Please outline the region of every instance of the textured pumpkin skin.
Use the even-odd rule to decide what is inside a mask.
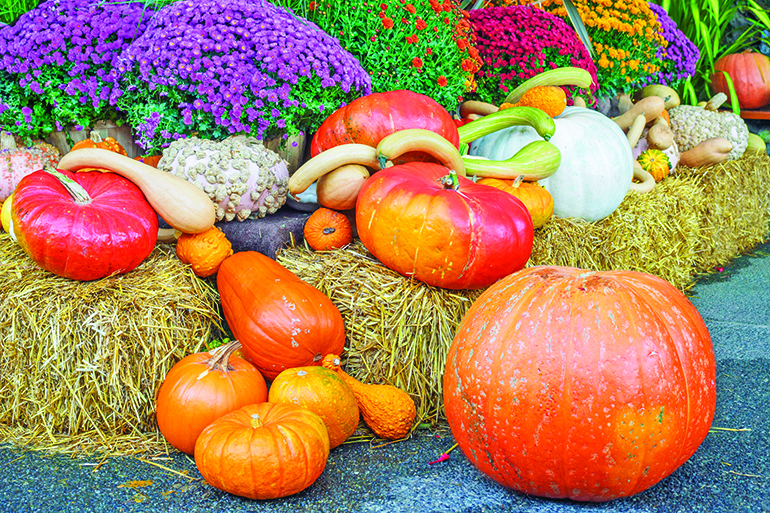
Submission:
[[[26,148],[16,148],[12,137],[5,135],[0,138],[8,137],[10,148],[4,148],[6,144],[0,144],[0,201],[5,201],[10,195],[23,177],[49,166],[56,167],[59,155],[55,148],[44,143],[37,144]]]
[[[198,277],[206,277],[214,275],[223,261],[228,257],[233,254],[232,245],[223,232],[217,227],[213,227],[201,234],[191,234],[183,233],[177,241],[176,250],[177,255],[182,262],[190,264],[193,271]]]
[[[138,187],[128,180],[114,173],[89,172],[75,173],[59,171],[81,185],[93,200],[89,205],[78,205],[57,178],[44,171],[38,171],[23,178],[15,190],[11,213],[14,230],[18,243],[33,260],[44,269],[67,278],[85,281],[99,279],[115,273],[125,273],[135,268],[151,253],[156,242],[158,230],[158,218]]]
[[[590,501],[605,501],[636,494],[654,485],[682,465],[706,438],[715,410],[715,360],[709,332],[694,306],[671,284],[648,274],[625,271],[594,272],[562,267],[532,267],[511,275],[484,292],[467,313],[450,348],[443,383],[447,420],[462,451],[482,472],[502,484],[531,495]]]
[[[236,339],[243,344],[242,350],[247,359],[257,367],[266,379],[272,380],[284,369],[303,366],[319,365],[323,356],[329,353],[338,353],[343,349],[345,337],[343,320],[339,311],[327,296],[302,280],[272,259],[257,252],[246,251],[233,254],[222,263],[217,274],[217,285],[220,295],[224,316]]]
[[[637,160],[645,171],[651,174],[655,180],[657,182],[668,176],[670,169],[670,163],[667,155],[660,150],[652,149],[648,149],[640,154]]]
[[[196,440],[205,427],[223,415],[250,404],[266,402],[268,396],[266,382],[254,366],[240,358],[231,355],[228,360],[228,370],[211,369],[207,362],[214,356],[215,350],[197,353],[186,356],[171,368],[159,390],[156,402],[156,413],[159,429],[169,443],[181,451],[191,455],[194,453]]]
[[[430,163],[409,163],[379,171],[370,178],[360,192],[356,210],[356,224],[361,241],[372,254],[388,267],[406,276],[411,276],[429,285],[452,289],[469,289],[482,288],[523,267],[530,256],[533,242],[532,218],[523,203],[513,196],[493,188],[479,185],[459,176],[460,190],[445,189],[438,181],[450,173],[446,167]]]
[[[351,389],[342,378],[332,371],[320,366],[289,368],[279,374],[271,384],[268,397],[269,403],[291,403],[307,409],[321,417],[327,429],[331,448],[337,447],[351,436],[359,424],[359,409],[356,397]]]
[[[332,113],[321,125],[311,140],[311,158],[328,149],[342,144],[357,143],[376,147],[383,138],[399,130],[414,128],[420,128],[432,131],[442,136],[459,148],[459,136],[456,125],[451,116],[442,106],[428,96],[406,90],[398,90],[380,93],[374,93],[357,99]],[[410,161],[434,161],[430,156],[422,152],[410,152],[393,162],[397,164]]]
[[[351,243],[353,238],[352,231],[352,225],[346,216],[339,212],[325,208],[320,208],[313,213],[306,221],[303,231],[305,239],[313,250],[320,251],[338,249]]]
[[[627,193],[633,177],[633,157],[626,135],[611,119],[593,110],[577,107],[566,107],[563,113],[554,119],[557,129],[550,142],[557,146],[563,158],[556,173],[539,181],[554,198],[554,216],[580,218],[590,222],[598,221],[610,215],[620,204]],[[532,127],[523,126],[503,129],[472,142],[469,154],[483,156],[493,160],[506,160],[529,142],[542,139]]]
[[[513,185],[516,180],[489,178],[484,178],[477,181],[478,184],[491,186],[513,195],[522,201],[532,217],[533,227],[535,229],[542,227],[552,216],[554,209],[554,203],[553,198],[547,190],[536,182],[525,182],[523,181],[516,186]]]
[[[770,105],[770,58],[761,53],[751,52],[746,52],[735,54],[727,55],[717,60],[714,66],[716,73],[712,74],[712,86],[715,92],[722,92],[728,96],[728,103],[730,94],[726,79],[721,71],[726,71],[730,76],[733,82],[740,108],[745,109],[758,109]]]
[[[267,402],[247,406],[220,417],[203,431],[197,441],[195,451],[196,466],[205,480],[211,485],[226,492],[247,498],[263,500],[284,497],[297,493],[312,485],[325,468],[330,448],[327,431],[320,417],[308,410],[292,404],[275,404]],[[254,428],[255,415],[263,425]]]

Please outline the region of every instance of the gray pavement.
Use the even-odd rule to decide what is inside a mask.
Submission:
[[[454,444],[449,430],[417,430],[413,439],[380,447],[367,443],[347,444],[333,450],[325,471],[315,484],[300,494],[284,499],[260,502],[247,500],[215,490],[202,480],[191,458],[175,452],[166,459],[151,460],[162,468],[136,458],[70,458],[0,447],[0,512],[195,512],[202,511],[317,512],[470,512],[505,511],[558,512],[583,511],[632,512],[770,512],[770,244],[765,244],[714,274],[701,279],[690,297],[707,323],[713,339],[717,361],[717,406],[713,426],[745,430],[711,432],[694,456],[676,472],[647,491],[633,497],[601,504],[540,499],[512,492],[488,480],[471,465],[458,449],[443,463],[427,465]]]

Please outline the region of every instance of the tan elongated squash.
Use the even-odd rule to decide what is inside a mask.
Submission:
[[[86,168],[95,168],[116,173],[133,182],[141,190],[152,207],[170,226],[184,233],[201,233],[211,228],[214,224],[216,216],[215,208],[207,194],[191,182],[120,154],[97,148],[84,148],[67,154],[59,161],[58,168],[73,171]]]
[[[379,142],[376,150],[381,168],[385,168],[388,160],[392,161],[406,153],[414,151],[424,152],[439,160],[446,168],[453,169],[460,176],[466,176],[465,166],[457,148],[448,140],[432,131],[418,128],[401,130],[388,135]]]
[[[348,210],[354,208],[357,200],[358,193],[370,175],[366,167],[356,164],[349,164],[336,169],[321,177],[317,181],[316,191],[318,203],[327,208],[335,210]]]
[[[644,114],[647,123],[660,116],[665,108],[665,103],[663,99],[657,96],[651,96],[641,100],[635,104],[631,108],[621,115],[613,119],[624,131],[628,129],[639,114]]]
[[[647,142],[649,147],[654,149],[663,150],[668,149],[673,144],[674,136],[672,131],[667,122],[661,118],[658,119],[649,130],[646,137]]]
[[[733,147],[731,142],[724,138],[713,138],[702,142],[691,149],[680,154],[680,164],[690,167],[700,167],[713,165],[726,161]]]
[[[296,195],[302,193],[314,182],[323,176],[345,165],[354,164],[365,166],[374,170],[379,170],[380,166],[377,156],[377,149],[364,144],[351,143],[335,146],[320,153],[306,162],[290,176],[288,185],[290,193]]]

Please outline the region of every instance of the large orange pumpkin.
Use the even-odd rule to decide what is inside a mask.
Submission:
[[[715,73],[711,75],[712,86],[715,91],[730,95],[726,80],[722,71],[727,72],[732,80],[738,98],[740,109],[758,109],[770,104],[770,58],[762,54],[747,50],[746,52],[727,55],[718,59],[714,65]]]
[[[350,387],[337,373],[322,366],[288,368],[279,374],[271,384],[267,401],[274,403],[291,403],[308,409],[321,417],[328,431],[331,448],[337,447],[351,436],[359,424],[359,409],[357,399]]]
[[[437,164],[413,162],[381,170],[368,179],[359,193],[356,209],[356,223],[360,239],[367,249],[386,266],[406,276],[411,276],[429,285],[452,289],[469,289],[482,288],[523,267],[529,258],[533,242],[533,228],[531,216],[522,202],[512,195],[491,187],[476,184],[466,178],[450,175],[450,170]]]
[[[225,318],[236,339],[242,343],[244,356],[270,381],[285,369],[300,366],[320,365],[323,356],[329,353],[338,354],[343,349],[345,337],[343,319],[338,309],[325,294],[300,279],[290,271],[265,255],[251,251],[236,253],[224,260],[217,273],[217,285]]]
[[[606,501],[639,493],[672,473],[692,455],[707,435],[716,408],[715,361],[710,335],[695,307],[674,286],[652,275],[627,271],[594,272],[562,267],[532,267],[510,275],[485,291],[468,311],[449,350],[443,385],[446,414],[453,434],[466,456],[484,473],[500,483],[527,494],[587,501]]]
[[[203,478],[211,485],[226,492],[253,499],[274,499],[298,493],[312,484],[322,473],[328,458],[330,447],[326,427],[319,416],[304,408],[291,404],[264,403],[249,405],[223,416],[210,424],[199,436],[195,449],[195,463]]]
[[[531,215],[534,229],[542,227],[552,216],[554,209],[554,200],[550,193],[541,185],[537,182],[528,182],[517,179],[513,180],[509,179],[483,178],[476,183],[491,186],[515,196],[523,203]]]
[[[159,429],[169,443],[179,450],[188,454],[193,454],[197,438],[206,426],[223,415],[248,404],[265,402],[268,396],[266,382],[254,366],[240,358],[231,355],[241,346],[239,342],[235,341],[211,351],[191,354],[176,363],[169,372],[159,390],[156,405],[156,413]]]

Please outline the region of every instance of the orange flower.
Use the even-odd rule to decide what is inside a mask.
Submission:
[[[382,19],[382,21],[383,27],[386,29],[392,29],[393,27],[393,20],[387,17],[386,17]]]

